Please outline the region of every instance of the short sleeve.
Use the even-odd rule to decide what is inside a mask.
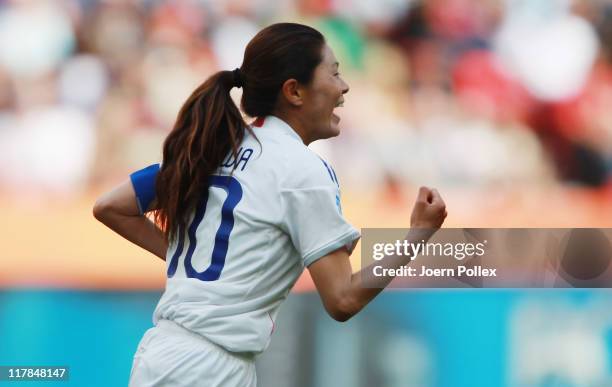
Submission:
[[[361,234],[347,222],[342,215],[338,206],[339,194],[336,186],[328,185],[309,188],[281,189],[281,198],[283,213],[283,226],[303,260],[304,265],[308,266],[328,254],[344,246],[351,254]]]
[[[155,193],[156,179],[160,169],[160,164],[154,164],[130,174],[130,178],[136,195],[137,203],[140,213],[143,214],[147,212],[155,197]]]

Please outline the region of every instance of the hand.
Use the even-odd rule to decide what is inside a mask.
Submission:
[[[411,216],[411,228],[436,229],[441,227],[447,215],[446,206],[443,200],[437,190],[426,187],[420,187],[416,201]]]

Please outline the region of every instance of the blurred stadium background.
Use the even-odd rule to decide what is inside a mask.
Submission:
[[[160,160],[160,147],[185,97],[214,71],[239,67],[246,42],[263,26],[280,20],[308,23],[324,32],[341,63],[341,72],[351,87],[342,112],[342,136],[312,146],[335,166],[342,184],[344,214],[358,227],[399,227],[408,225],[411,202],[418,185],[438,186],[449,207],[448,227],[611,227],[612,219],[612,2],[605,0],[278,0],[206,0],[164,1],[142,0],[0,0],[0,215],[0,365],[71,365],[71,381],[57,385],[110,386],[126,385],[133,353],[143,332],[151,325],[151,314],[164,286],[164,263],[120,239],[94,220],[90,211],[97,195],[126,178],[131,171]],[[450,387],[497,386],[612,386],[612,293],[603,290],[387,291],[351,322],[338,325],[325,315],[308,276],[302,278],[282,310],[270,350],[258,360],[260,386],[371,386]],[[359,252],[352,257],[355,269],[359,266]]]

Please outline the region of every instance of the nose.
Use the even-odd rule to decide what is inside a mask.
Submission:
[[[342,94],[347,94],[350,89],[349,85],[343,80],[342,81]]]

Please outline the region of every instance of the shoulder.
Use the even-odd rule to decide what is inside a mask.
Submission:
[[[334,172],[330,165],[318,155],[307,147],[303,147],[288,148],[285,153],[286,167],[285,178],[282,185],[283,188],[307,189],[308,188],[335,188],[337,185]]]

